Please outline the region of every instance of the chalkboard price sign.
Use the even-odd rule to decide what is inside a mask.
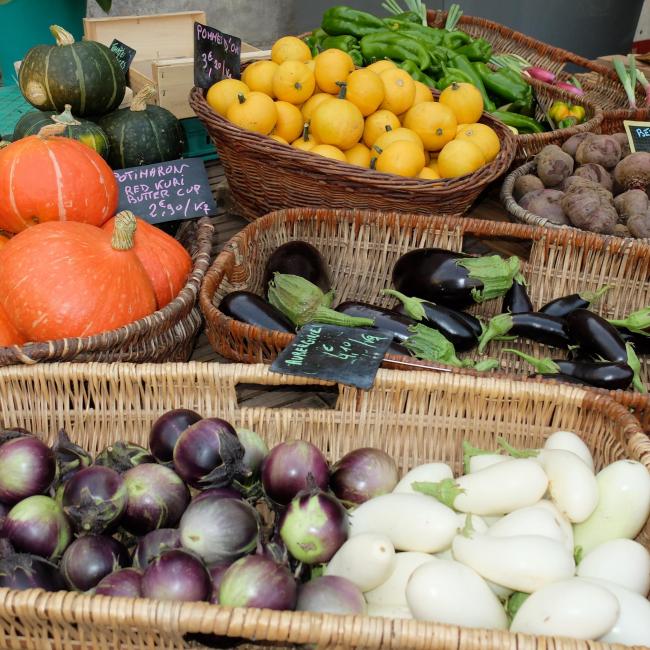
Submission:
[[[224,33],[214,28],[194,22],[194,68],[195,86],[202,88],[209,88],[215,83],[225,78],[240,78],[241,60],[241,39]]]
[[[392,340],[392,335],[381,331],[321,324],[310,324],[301,328],[291,344],[281,352],[270,368],[271,372],[330,380],[368,390],[372,387],[377,371]]]
[[[650,152],[650,122],[638,122],[625,120],[623,124],[628,137],[628,141],[632,152]]]
[[[128,73],[132,62],[136,54],[136,50],[135,50],[115,38],[111,44],[109,49],[114,53],[118,60],[119,64],[128,80]]]
[[[113,171],[119,186],[119,210],[130,210],[137,216],[153,224],[191,219],[216,214],[216,205],[202,159],[191,158]]]

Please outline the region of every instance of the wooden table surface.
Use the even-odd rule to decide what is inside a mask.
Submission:
[[[248,406],[254,406],[304,408],[332,408],[336,399],[337,389],[314,390],[307,387],[301,390],[295,389],[244,386],[238,388],[238,399]],[[212,252],[213,258],[234,235],[246,226],[248,222],[238,214],[230,201],[227,183],[222,166],[218,160],[206,163],[210,183],[217,199],[218,209],[217,214],[212,219],[215,227]],[[499,202],[499,184],[495,184],[484,192],[467,216],[496,221],[510,221],[509,215]],[[524,246],[510,242],[499,241],[480,242],[466,238],[466,249],[477,254],[495,252],[506,254],[516,254],[527,258],[528,252]],[[205,334],[203,332],[198,339],[192,357],[193,361],[230,363],[230,361],[219,356],[211,347]]]

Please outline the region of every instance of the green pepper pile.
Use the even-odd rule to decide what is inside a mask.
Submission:
[[[452,15],[445,29],[433,28],[422,24],[422,17],[415,12],[406,12],[383,19],[368,13],[345,6],[334,6],[324,13],[321,27],[305,39],[314,56],[327,49],[334,48],[347,52],[358,67],[369,65],[379,60],[390,59],[416,79],[431,88],[443,90],[454,82],[472,83],[481,93],[486,110],[521,134],[543,132],[546,128],[534,118],[535,100],[531,87],[518,72],[506,67],[493,70],[486,65],[493,55],[491,44],[482,38],[473,38],[468,34],[455,28]]]

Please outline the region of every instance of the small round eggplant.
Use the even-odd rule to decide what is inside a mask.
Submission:
[[[326,262],[319,251],[309,243],[302,241],[293,241],[284,244],[277,248],[268,259],[264,269],[262,285],[266,293],[270,281],[273,279],[275,273],[295,275],[302,277],[319,287],[325,294],[331,290],[331,281]]]
[[[234,291],[225,296],[219,305],[219,310],[227,316],[241,322],[267,329],[280,332],[293,333],[295,329],[288,319],[277,309],[256,294],[245,291]]]

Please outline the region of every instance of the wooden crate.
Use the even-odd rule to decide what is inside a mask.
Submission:
[[[158,92],[153,102],[169,110],[180,119],[196,117],[188,102],[189,93],[194,84],[193,27],[195,21],[206,25],[206,16],[204,11],[189,11],[173,13],[139,16],[125,16],[84,19],[84,36],[86,40],[95,40],[108,46],[116,38],[137,51],[130,69],[129,84],[135,94],[145,85],[154,85]],[[242,61],[263,57],[265,53],[247,43],[242,43]]]

